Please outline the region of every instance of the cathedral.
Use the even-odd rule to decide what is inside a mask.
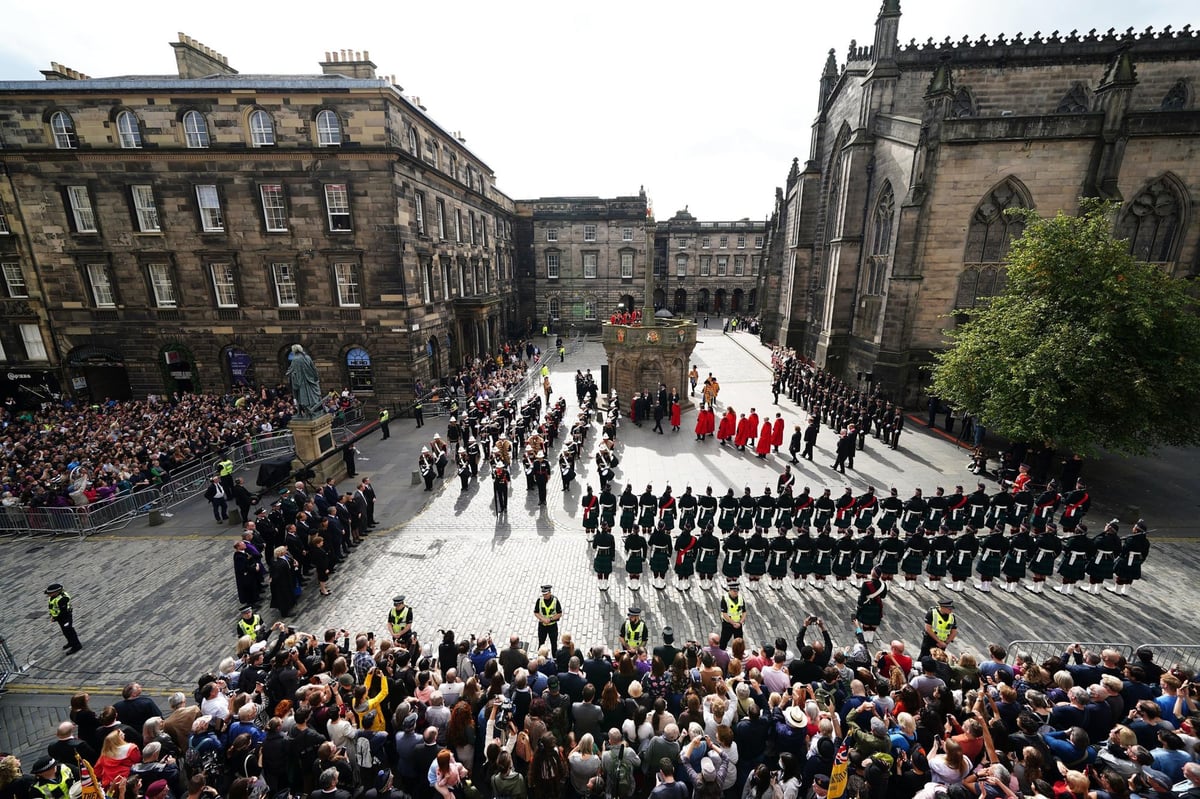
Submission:
[[[759,286],[764,308],[764,339],[783,342],[854,385],[873,385],[911,406],[927,391],[932,353],[947,346],[944,331],[965,319],[961,313],[1004,289],[1008,243],[1021,232],[1020,221],[1004,214],[1008,208],[1031,208],[1043,215],[1077,212],[1081,196],[1117,201],[1116,234],[1129,240],[1132,254],[1184,279],[1200,273],[1200,229],[1193,210],[1200,193],[1200,116],[1194,95],[1200,76],[1200,36],[1191,30],[1054,32],[900,44],[900,0],[884,0],[870,45],[852,41],[842,63],[832,49],[820,78],[819,104],[806,160],[794,160],[784,188],[777,190],[766,264]]]

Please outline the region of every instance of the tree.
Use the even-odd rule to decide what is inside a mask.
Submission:
[[[1113,238],[1112,221],[1117,205],[1082,199],[1080,217],[1060,213],[1045,220],[1027,208],[1007,211],[1025,217],[1025,233],[1010,246],[1006,289],[986,305],[966,312],[968,322],[947,334],[952,346],[935,356],[932,391],[948,403],[974,415],[982,425],[1014,441],[1041,442],[1059,450],[1092,455],[1100,448],[1125,454],[1142,454],[1159,445],[1193,445],[1200,442],[1200,317],[1184,282],[1174,279],[1156,265],[1137,261],[1130,255],[1128,242]]]

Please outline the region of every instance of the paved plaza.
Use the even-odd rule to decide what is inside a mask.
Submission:
[[[593,424],[574,489],[564,495],[556,473],[550,484],[548,507],[541,508],[518,474],[505,518],[494,515],[491,483],[483,479],[462,492],[451,468],[430,494],[410,484],[421,444],[446,427],[444,417],[417,431],[410,419],[396,420],[387,443],[374,434],[360,442],[359,474],[370,475],[379,495],[376,515],[382,524],[331,578],[332,597],[319,597],[311,580],[290,624],[317,632],[331,625],[382,633],[393,594],[406,593],[421,640],[436,643],[439,629],[453,629],[459,636],[492,633],[500,643],[512,632],[527,640],[536,634],[532,611],[540,584],[552,583],[566,610],[561,626],[583,644],[612,643],[629,605],[640,605],[655,644],[664,625],[674,626],[678,640],[701,637],[718,626],[718,590],[629,590],[619,564],[608,592],[600,592],[591,570],[591,553],[580,525],[580,499],[589,483],[598,491],[593,460],[599,429]],[[0,703],[0,750],[29,752],[48,743],[69,693],[86,687],[100,697],[132,679],[140,680],[155,694],[190,686],[232,649],[237,603],[231,555],[238,528],[215,526],[205,503],[197,498],[158,528],[138,519],[128,530],[83,541],[23,538],[0,543],[6,575],[1,632],[19,662],[29,665]],[[1145,580],[1136,584],[1129,597],[1017,593],[982,595],[971,589],[956,597],[960,636],[955,648],[982,649],[987,642],[1031,639],[1181,643],[1197,640],[1196,594],[1188,590],[1200,561],[1200,545],[1186,538],[1154,539]],[[624,420],[618,436],[622,455],[614,490],[630,483],[639,494],[649,483],[658,495],[669,482],[677,496],[690,484],[694,492],[773,488],[787,453],[763,459],[694,437],[694,408],[679,432],[660,435]],[[905,499],[914,487],[975,487],[964,450],[910,420],[896,452],[871,437],[844,478],[831,469],[834,434],[823,428],[814,462],[795,467],[798,488],[860,491],[873,484],[882,496],[893,485]],[[784,397],[776,407],[769,392],[769,352],[748,335],[702,331],[693,359],[703,377],[711,371],[722,384],[717,410],[756,408],[761,416],[783,413],[788,435],[804,414]],[[780,634],[793,639],[806,613],[828,618],[835,644],[848,644],[856,592],[773,590],[765,585],[756,593],[748,592],[747,635],[755,645]],[[892,588],[879,637],[919,641],[920,618],[936,595],[921,587],[913,593]],[[69,658],[61,655],[61,636],[46,614],[45,585],[62,581],[73,597],[83,651]],[[589,342],[563,364],[552,362],[555,394],[565,397],[574,418],[574,370],[590,368],[598,378],[604,350]],[[1097,531],[1109,510],[1100,496],[1088,519]],[[278,616],[263,605],[268,624]]]

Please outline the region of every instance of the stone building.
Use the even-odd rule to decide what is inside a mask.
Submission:
[[[27,394],[56,379],[67,392],[92,400],[178,391],[221,391],[237,385],[281,382],[290,345],[301,342],[315,359],[326,388],[349,387],[382,405],[411,402],[417,382],[429,386],[478,353],[493,350],[517,324],[511,200],[496,188],[493,171],[389,78],[378,76],[367,52],[326,52],[319,75],[242,75],[219,54],[181,33],[174,48],[177,75],[94,78],[54,63],[41,81],[0,81],[0,261],[7,286],[0,304],[0,344],[12,387],[28,379]]]
[[[1200,197],[1200,118],[1195,93],[1200,81],[1200,34],[1192,30],[1054,34],[900,45],[900,1],[885,0],[876,21],[873,44],[852,43],[842,64],[832,49],[820,80],[819,105],[806,160],[794,162],[778,207],[776,230],[782,273],[777,330],[766,330],[845,378],[877,381],[897,396],[913,402],[927,384],[931,353],[945,346],[944,330],[955,323],[955,312],[975,305],[1004,287],[1006,246],[1021,228],[1004,210],[1024,206],[1044,215],[1077,211],[1080,196],[1118,200],[1117,233],[1129,239],[1133,254],[1181,277],[1200,272],[1200,228],[1195,207]]]
[[[656,274],[655,307],[665,307],[680,316],[713,315],[755,315],[759,310],[757,281],[765,248],[766,221],[753,222],[746,218],[736,221],[699,221],[685,208],[656,226]]]
[[[766,234],[766,223],[744,219],[732,222],[700,222],[685,209],[649,228],[645,191],[636,196],[603,199],[594,197],[560,197],[516,201],[516,238],[520,266],[522,315],[531,320],[549,321],[556,329],[593,331],[619,310],[641,309],[645,303],[646,264],[652,256],[655,270],[654,307],[690,318],[707,314],[754,314],[758,308],[756,282]],[[654,238],[652,252],[646,247],[648,237]]]

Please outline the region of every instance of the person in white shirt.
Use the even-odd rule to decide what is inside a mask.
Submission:
[[[763,683],[769,693],[778,693],[784,695],[790,692],[791,682],[786,666],[785,654],[777,650],[774,655],[772,665],[762,672]]]

